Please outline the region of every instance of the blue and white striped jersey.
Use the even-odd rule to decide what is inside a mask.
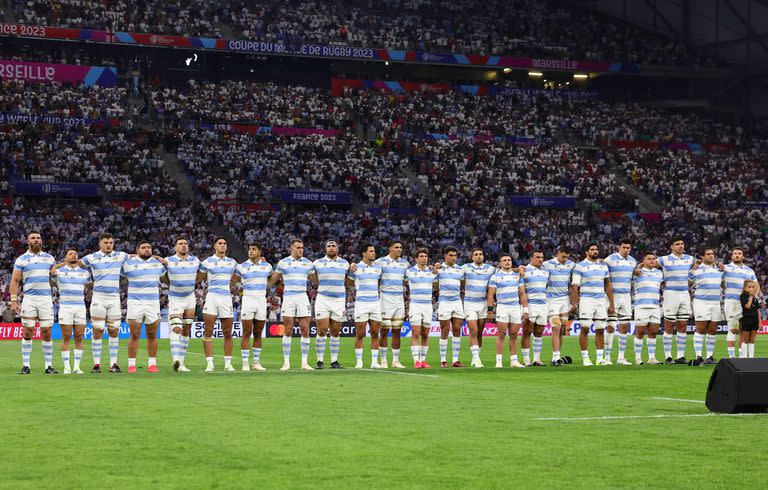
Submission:
[[[313,265],[311,261],[304,257],[296,259],[289,255],[278,262],[275,270],[282,275],[284,290],[283,294],[284,298],[292,296],[303,295],[307,295],[307,282],[309,274],[313,272]]]
[[[606,257],[605,262],[608,268],[614,295],[623,294],[631,294],[632,280],[634,271],[637,266],[637,261],[630,254],[625,258],[616,252]]]
[[[472,303],[485,303],[487,296],[487,290],[490,278],[496,270],[492,265],[485,263],[478,266],[473,262],[464,265],[465,275],[465,288],[464,301]]]
[[[659,307],[660,303],[661,287],[663,279],[663,274],[661,270],[655,268],[651,269],[643,267],[638,275],[633,277],[634,297],[634,308],[638,308]]]
[[[689,270],[689,280],[693,282],[694,290],[694,300],[703,301],[709,303],[719,305],[721,300],[722,284],[724,272],[720,270],[716,264],[710,265],[702,263],[695,269]]]
[[[489,288],[496,288],[495,296],[497,305],[516,306],[520,306],[519,288],[521,284],[520,280],[520,276],[517,271],[511,270],[508,272],[499,269],[491,277],[489,283]]]
[[[55,263],[54,258],[49,254],[44,252],[34,253],[28,251],[16,259],[14,263],[14,270],[20,271],[22,274],[21,284],[24,295],[39,297],[52,295],[50,283],[50,271]]]
[[[450,266],[443,263],[437,273],[438,289],[438,302],[444,302],[461,301],[461,281],[465,279],[465,270],[457,264]]]
[[[167,262],[166,267],[169,283],[168,293],[169,297],[182,298],[186,298],[194,294],[196,277],[200,265],[200,261],[196,256],[188,255],[184,260],[175,254],[166,258]]]
[[[576,264],[571,259],[561,264],[555,257],[544,262],[542,268],[549,273],[549,279],[547,283],[546,295],[547,299],[557,299],[569,296],[569,287],[572,271]]]
[[[159,302],[160,297],[159,292],[159,278],[166,272],[166,268],[160,261],[153,257],[145,260],[139,257],[131,257],[123,263],[121,274],[128,279],[128,301],[153,302]]]
[[[745,280],[757,281],[757,278],[753,269],[743,264],[737,265],[732,262],[732,263],[725,265],[725,271],[724,275],[725,285],[725,299],[729,301],[738,301],[743,290]]]
[[[581,298],[604,299],[606,298],[604,279],[609,278],[608,266],[604,263],[593,262],[585,259],[575,266],[573,273],[571,285],[579,286],[579,294]]]
[[[208,286],[207,291],[208,297],[213,296],[217,296],[227,298],[231,298],[230,285],[232,276],[238,264],[233,258],[228,257],[218,258],[215,254],[200,262],[199,271],[207,274],[206,282]]]
[[[354,280],[356,292],[356,302],[375,302],[380,300],[379,292],[380,282],[383,275],[383,269],[375,262],[369,265],[362,261],[357,264],[357,271],[349,273],[349,277]]]
[[[243,290],[243,297],[266,298],[266,293],[268,280],[273,270],[272,265],[262,258],[257,264],[249,259],[238,265],[235,269],[234,274],[240,277]]]
[[[113,299],[119,297],[120,289],[120,274],[124,263],[130,257],[125,252],[115,251],[105,254],[101,251],[97,251],[82,258],[81,260],[85,266],[89,269],[92,275],[94,284],[93,289],[94,296]]]
[[[326,256],[313,262],[313,271],[317,274],[318,280],[318,288],[317,293],[318,297],[323,297],[337,299],[346,297],[345,281],[350,264],[347,260],[337,256],[334,260]]]
[[[90,280],[90,272],[87,270],[78,266],[72,267],[65,265],[57,270],[56,280],[59,291],[59,304],[62,306],[85,306],[84,295],[85,297],[85,286]]]
[[[695,260],[692,256],[685,254],[679,257],[672,254],[657,258],[664,275],[664,291],[688,293],[688,274]]]
[[[433,287],[436,277],[429,265],[422,269],[417,266],[413,266],[406,270],[406,274],[410,293],[410,303],[415,304],[432,304]]]
[[[402,297],[404,293],[404,283],[406,270],[410,267],[410,263],[404,258],[393,259],[387,255],[376,259],[375,262],[383,271],[381,285],[381,292],[382,296],[394,297],[395,296]]]
[[[549,272],[542,267],[538,268],[528,264],[523,279],[529,306],[547,306],[547,285],[549,281]]]

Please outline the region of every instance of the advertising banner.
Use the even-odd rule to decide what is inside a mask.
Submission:
[[[65,195],[83,197],[98,197],[98,185],[94,183],[78,183],[56,182],[34,182],[16,181],[15,186],[15,194],[38,196],[61,195]]]
[[[576,207],[576,198],[571,196],[510,196],[511,206],[533,208],[540,207],[566,209],[572,209]]]
[[[0,60],[0,78],[44,83],[57,82],[77,83],[81,82],[88,86],[98,85],[104,87],[114,87],[117,80],[117,70],[113,67],[88,66],[46,63],[18,61]]]

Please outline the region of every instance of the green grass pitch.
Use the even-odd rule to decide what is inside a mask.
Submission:
[[[444,369],[373,372],[350,369],[354,362],[352,339],[343,339],[342,352],[343,371],[281,373],[280,339],[265,340],[263,362],[269,372],[223,373],[223,358],[216,357],[218,373],[205,375],[201,342],[192,341],[187,364],[194,372],[184,374],[171,371],[167,340],[161,340],[160,373],[43,376],[40,342],[35,341],[31,376],[19,377],[20,342],[0,342],[0,411],[4,415],[0,430],[0,486],[7,488],[449,488],[659,488],[764,487],[768,472],[761,461],[768,439],[768,416],[711,416],[702,403],[711,368],[679,366],[581,367],[510,369]],[[494,364],[493,338],[486,338],[482,358],[487,367]],[[578,358],[577,338],[567,338],[564,352]],[[428,353],[432,366],[439,365],[436,339]],[[757,355],[766,355],[768,341],[760,338]],[[90,346],[86,345],[83,369],[91,367]],[[121,344],[120,366],[127,368],[125,343]],[[146,366],[146,352],[141,345],[138,365]],[[717,337],[721,356],[725,354],[725,336]],[[465,338],[461,356],[468,362],[470,352]],[[293,365],[298,368],[299,346],[295,340]],[[55,367],[62,369],[57,342],[55,349]],[[239,346],[236,341],[234,365],[240,367]],[[409,360],[408,340],[404,341],[403,358]],[[221,341],[215,341],[217,354],[221,354]]]

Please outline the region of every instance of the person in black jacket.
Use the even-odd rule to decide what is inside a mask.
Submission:
[[[744,281],[744,288],[740,296],[743,314],[740,332],[741,340],[741,344],[740,357],[755,357],[754,349],[757,330],[760,328],[761,321],[760,306],[757,296],[758,292],[758,287],[756,282],[751,280]]]

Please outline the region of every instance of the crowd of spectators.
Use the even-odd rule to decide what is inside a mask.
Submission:
[[[127,104],[127,89],[123,87],[104,88],[96,85],[89,87],[81,85],[58,83],[32,83],[19,80],[1,79],[0,84],[0,113],[27,116],[45,116],[78,117],[92,119],[119,119],[125,117]]]
[[[175,199],[178,185],[169,176],[165,168],[165,162],[157,152],[160,137],[151,131],[104,126],[62,128],[58,126],[46,124],[0,124],[0,166],[4,167],[8,175],[18,180],[44,182],[89,182],[100,183],[106,196],[112,198],[147,199],[152,198]]]

